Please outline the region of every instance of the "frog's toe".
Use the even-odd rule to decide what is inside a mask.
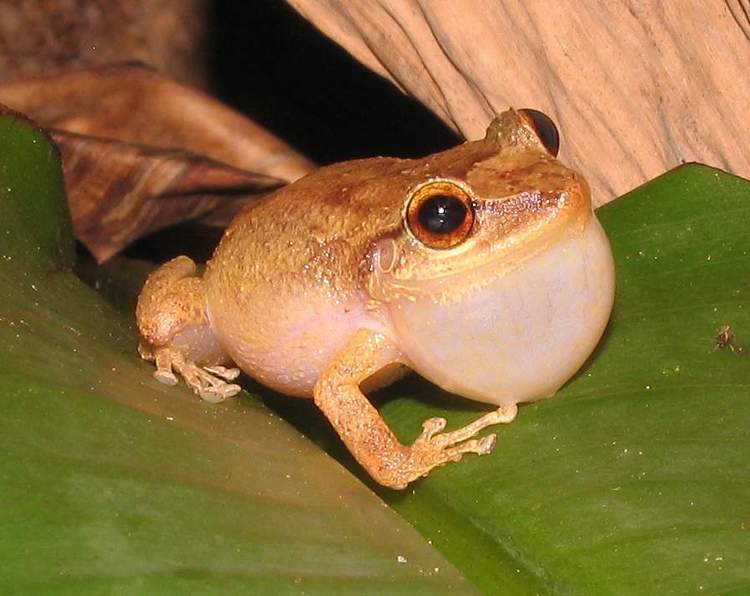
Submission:
[[[182,365],[180,372],[184,377],[186,382],[201,398],[210,403],[219,403],[230,397],[235,395],[242,389],[239,385],[227,383],[225,380],[216,376],[209,371],[211,367],[205,368],[200,367],[194,363],[190,362]]]
[[[170,370],[163,370],[157,369],[153,374],[154,378],[160,382],[169,385],[177,385],[178,380],[175,374]]]
[[[171,350],[167,349],[154,349],[142,343],[139,346],[139,353],[143,359],[154,361],[156,368],[153,374],[154,378],[160,382],[169,385],[175,385],[179,381],[173,371],[173,356]]]
[[[510,404],[501,406],[496,410],[493,413],[496,418],[496,423],[509,423],[513,421],[516,417],[518,412],[518,408],[517,404]]]
[[[485,437],[470,439],[458,444],[442,445],[439,440],[435,446],[436,454],[436,458],[446,462],[451,461],[459,461],[464,454],[486,455],[492,452],[497,440],[497,435],[493,433]]]
[[[487,436],[483,437],[476,442],[476,449],[475,453],[479,455],[485,455],[491,453],[496,443],[497,439],[497,435],[494,433]]]
[[[441,417],[435,417],[425,420],[422,424],[422,431],[417,441],[429,441],[434,436],[444,430],[447,423],[446,419]]]
[[[495,443],[494,435],[470,442],[480,431],[489,426],[497,424],[510,422],[516,417],[517,409],[517,405],[502,406],[467,425],[454,431],[448,432],[443,432],[447,421],[443,418],[431,418],[424,421],[422,425],[423,430],[414,445],[432,443],[436,449],[452,447],[463,449],[461,453],[471,452],[481,454],[485,454],[490,452]],[[466,446],[465,450],[462,446]]]
[[[441,457],[446,461],[457,461],[461,459],[464,454],[470,453],[480,455],[486,455],[492,452],[497,440],[497,435],[493,433],[484,437],[467,440],[461,443],[446,446],[439,443],[435,446]]]
[[[233,368],[229,368],[222,366],[216,366],[204,367],[204,370],[227,381],[231,381],[237,378],[240,374],[240,369],[235,367]]]
[[[214,386],[205,388],[198,391],[199,396],[205,401],[215,404],[216,403],[220,403],[237,394],[242,389],[239,385],[225,383],[219,386]]]

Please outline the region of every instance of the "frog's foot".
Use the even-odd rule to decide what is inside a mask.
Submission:
[[[138,299],[136,318],[141,338],[139,349],[140,357],[156,363],[155,378],[165,384],[174,385],[179,381],[176,373],[183,377],[190,388],[208,402],[217,403],[240,392],[239,385],[229,383],[239,376],[239,370],[218,365],[230,361],[213,332],[206,313],[206,298],[202,280],[195,276],[197,266],[189,257],[179,256],[166,263],[150,274]]]
[[[415,442],[433,442],[448,445],[454,445],[472,437],[485,428],[496,424],[512,422],[516,418],[518,407],[514,404],[512,405],[502,406],[467,425],[454,431],[446,433],[440,433],[446,427],[446,420],[442,418],[431,418],[423,422],[423,431]]]
[[[191,362],[187,362],[178,369],[188,385],[205,401],[212,403],[219,403],[237,394],[241,389],[239,385],[230,383],[209,371],[212,367],[201,367]],[[226,369],[226,374],[230,375],[234,374],[235,379],[239,374],[239,370],[235,369]]]
[[[229,368],[222,366],[206,366],[202,368],[209,373],[210,373],[227,381],[231,381],[236,379],[240,374],[240,369],[235,367]]]
[[[503,406],[454,431],[443,433],[446,423],[445,418],[430,418],[423,423],[422,433],[408,449],[408,457],[398,474],[399,478],[391,479],[397,489],[404,487],[412,480],[425,476],[434,468],[449,462],[459,461],[467,452],[482,455],[490,454],[495,445],[497,437],[494,433],[477,439],[475,435],[488,426],[514,421],[517,413],[517,405]]]
[[[241,389],[239,385],[226,382],[236,379],[240,372],[238,368],[228,368],[221,366],[214,366],[202,367],[187,359],[179,351],[169,348],[151,350],[147,347],[139,346],[140,353],[145,359],[154,360],[157,369],[154,373],[154,377],[161,382],[170,385],[176,384],[178,380],[174,372],[179,373],[184,379],[187,385],[204,400],[210,403],[219,403],[237,394]]]

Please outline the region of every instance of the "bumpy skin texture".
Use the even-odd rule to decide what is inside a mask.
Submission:
[[[483,427],[514,419],[517,403],[549,396],[577,370],[595,346],[610,314],[614,285],[612,258],[607,241],[592,212],[586,181],[548,154],[525,115],[510,109],[495,120],[484,138],[416,161],[376,157],[325,167],[249,206],[231,223],[200,281],[185,256],[164,265],[149,278],[139,300],[137,317],[142,337],[141,356],[156,361],[159,380],[174,382],[173,368],[203,397],[215,402],[239,390],[226,382],[237,373],[223,366],[232,363],[272,389],[302,397],[312,397],[357,459],[378,482],[397,489],[466,453],[489,453],[496,437],[474,438]],[[363,388],[382,387],[410,368],[457,394],[497,405],[497,410],[453,433],[442,433],[444,419],[427,420],[420,438],[410,447],[399,442],[364,395]],[[431,246],[427,237],[404,220],[410,199],[434,187],[437,195],[450,188],[463,198],[473,218],[468,234],[449,248]]]

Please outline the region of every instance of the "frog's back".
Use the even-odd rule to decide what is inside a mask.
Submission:
[[[382,175],[384,168],[391,170],[400,160],[379,158],[337,164],[320,170],[247,206],[230,225],[211,261],[209,268],[227,273],[241,265],[244,269],[235,273],[247,281],[254,280],[265,281],[288,274],[300,274],[309,263],[321,255],[326,244],[346,242],[354,249],[359,249],[368,238],[398,224],[400,216],[383,195],[375,197],[366,190],[368,186],[374,188],[373,179]],[[374,161],[373,167],[361,166]],[[392,202],[397,205],[398,197]]]
[[[300,275],[318,270],[315,264],[330,249],[352,257],[357,263],[345,259],[330,263],[336,270],[325,269],[343,279],[362,258],[368,247],[380,237],[396,235],[402,224],[402,213],[405,197],[416,184],[435,176],[464,178],[474,164],[495,151],[494,147],[478,141],[457,146],[449,150],[419,159],[401,159],[380,157],[349,161],[322,168],[246,207],[231,224],[209,264],[209,277],[221,272],[224,280],[231,274],[246,281],[255,280],[264,282],[287,275]],[[332,248],[342,242],[346,247]]]
[[[396,195],[378,193],[374,178],[382,178],[384,172],[396,172],[402,160],[379,158],[344,163],[322,169],[250,205],[238,215],[225,234],[206,270],[207,309],[215,332],[238,365],[269,386],[291,394],[310,395],[314,381],[333,354],[344,346],[353,328],[380,325],[367,310],[367,298],[361,287],[363,261],[372,238],[379,237],[400,225],[400,198]]]

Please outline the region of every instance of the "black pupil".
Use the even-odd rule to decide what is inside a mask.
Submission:
[[[538,110],[528,108],[521,111],[531,118],[539,138],[549,153],[556,157],[559,151],[560,142],[560,138],[558,130],[552,119],[544,113]]]
[[[467,206],[460,200],[448,195],[436,195],[424,201],[420,207],[418,215],[419,221],[423,228],[435,234],[447,234],[451,233],[461,226],[467,214]]]

